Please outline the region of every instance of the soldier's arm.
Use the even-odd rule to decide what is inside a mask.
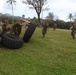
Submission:
[[[72,30],[73,26],[72,27],[71,25],[70,30]]]
[[[3,31],[2,26],[0,26],[0,33],[4,32]]]

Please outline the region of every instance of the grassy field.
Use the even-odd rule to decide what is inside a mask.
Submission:
[[[29,42],[30,43],[24,43],[23,47],[19,49],[12,50],[4,47],[2,45],[0,48],[0,75],[76,75],[76,39],[74,40],[71,38],[70,31],[57,29],[58,30],[54,31],[53,30],[49,28],[45,37],[46,38],[42,38],[42,32],[41,34],[42,29],[41,28],[37,28],[34,33],[32,37]],[[24,33],[24,29],[23,28],[22,34],[19,36],[22,37]]]

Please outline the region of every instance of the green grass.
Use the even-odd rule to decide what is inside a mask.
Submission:
[[[48,30],[46,35],[45,38],[42,38],[42,30],[41,28],[37,28],[34,33],[32,37],[29,42],[30,43],[24,43],[24,44],[22,48],[13,50],[6,48],[2,46],[0,48],[0,75],[76,75],[76,39],[74,40],[71,38],[70,31],[66,31],[57,29],[58,30],[54,31],[53,30],[49,28],[49,30]],[[23,28],[22,33],[20,36],[22,37],[24,33],[24,29]]]

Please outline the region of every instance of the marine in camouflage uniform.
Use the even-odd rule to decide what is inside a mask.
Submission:
[[[3,31],[2,30],[2,34],[4,34],[9,31],[10,31],[10,28],[8,27],[7,26],[5,23],[1,25],[0,26],[1,26]]]
[[[75,39],[76,27],[76,21],[70,29],[72,30],[71,33],[73,39]]]
[[[12,27],[10,31],[10,34],[15,34],[13,35],[19,36],[21,32],[22,26],[25,26],[26,25],[24,21],[23,20],[25,19],[25,15],[22,15],[22,19],[17,23],[15,23]]]
[[[1,34],[3,31],[1,24],[0,25],[0,37],[1,35]],[[1,36],[0,38],[0,44],[1,42]]]
[[[19,36],[21,32],[22,26],[25,26],[23,27],[28,28],[28,23],[30,23],[30,19],[29,17],[27,21],[24,17],[26,16],[22,15],[22,20],[21,20],[17,23],[13,25],[11,29],[10,34],[15,34],[13,35]]]
[[[46,22],[43,26],[42,32],[43,36],[44,37],[47,31],[48,25]]]
[[[54,22],[53,28],[54,32],[56,30],[57,26],[56,22],[55,24]]]
[[[15,34],[13,35],[19,36],[21,32],[22,26],[22,20],[20,20],[20,22],[14,24],[11,29],[10,32],[10,34]]]

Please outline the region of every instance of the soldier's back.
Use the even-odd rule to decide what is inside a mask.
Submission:
[[[73,25],[73,30],[76,30],[76,24]]]

